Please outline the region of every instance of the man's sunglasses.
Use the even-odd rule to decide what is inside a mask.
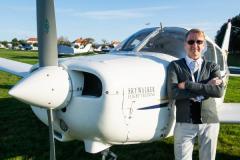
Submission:
[[[192,40],[188,40],[187,42],[189,45],[193,45],[195,43],[199,44],[197,45],[203,44],[204,41],[200,40],[195,40],[197,41]]]

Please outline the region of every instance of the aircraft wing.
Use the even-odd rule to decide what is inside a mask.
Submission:
[[[11,60],[3,58],[0,58],[0,70],[3,71],[14,74],[15,75],[22,77],[26,77],[29,73],[30,69],[31,69],[32,65],[24,63]]]
[[[240,103],[222,103],[224,104],[220,107],[219,112],[219,116],[220,122],[227,123],[240,123]]]

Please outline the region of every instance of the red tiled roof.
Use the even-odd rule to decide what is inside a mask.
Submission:
[[[87,40],[85,39],[80,38],[76,39],[73,43],[77,43],[81,45],[85,45],[87,42]]]
[[[37,41],[37,38],[28,38],[27,41]]]

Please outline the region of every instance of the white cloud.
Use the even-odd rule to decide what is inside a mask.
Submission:
[[[95,19],[116,19],[129,18],[140,18],[147,17],[150,15],[151,15],[156,12],[160,12],[159,11],[172,9],[175,7],[166,6],[162,6],[164,7],[153,7],[139,8],[127,9],[113,10],[95,11],[91,11],[80,13],[82,12],[78,13],[76,11],[75,16],[82,16]]]

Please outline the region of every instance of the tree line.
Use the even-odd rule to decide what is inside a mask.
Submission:
[[[6,47],[8,46],[8,43],[11,43],[12,47],[16,47],[20,45],[24,46],[28,45],[27,41],[25,40],[18,40],[17,38],[13,38],[10,42],[6,41],[0,41],[0,43]],[[62,45],[71,46],[72,44],[72,43],[67,37],[61,36],[57,39],[57,43],[58,45]],[[91,38],[85,38],[84,40],[86,44],[91,43],[94,45],[95,41],[95,39]],[[102,44],[106,45],[110,44],[107,40],[103,39],[101,40],[102,42]],[[38,43],[33,43],[32,45],[37,47],[38,45]]]

